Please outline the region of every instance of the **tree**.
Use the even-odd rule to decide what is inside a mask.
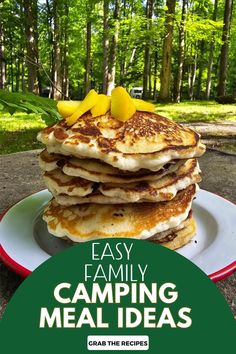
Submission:
[[[181,99],[181,89],[183,73],[183,69],[185,50],[185,27],[186,7],[186,0],[183,0],[182,4],[181,23],[180,21],[179,32],[179,42],[178,59],[178,63],[176,76],[174,88],[174,101],[178,103]]]
[[[197,43],[194,44],[191,44],[191,57],[188,67],[188,96],[190,100],[193,100],[194,96],[194,87],[196,78],[197,62],[198,57],[197,48]]]
[[[204,54],[205,52],[206,44],[204,40],[202,40],[199,42],[198,49],[199,56],[198,60],[197,65],[198,63],[198,69],[197,84],[195,96],[196,99],[201,99],[202,97],[202,91],[203,77],[203,73],[205,69],[205,58]]]
[[[24,0],[24,4],[25,26],[26,46],[27,52],[27,58],[26,62],[28,70],[28,91],[34,93],[39,94],[40,90],[40,82],[38,66],[39,65],[38,44],[37,18],[37,0]]]
[[[60,44],[61,40],[60,17],[60,0],[53,0],[52,8],[53,26],[53,54],[52,67],[53,89],[52,87],[53,98],[57,100],[62,98],[62,78],[61,57],[61,48]]]
[[[86,95],[89,91],[91,87],[91,46],[91,39],[92,27],[92,23],[91,19],[88,19],[86,26],[86,50],[85,69],[85,93]]]
[[[235,8],[229,35],[226,39],[227,20],[225,23],[223,45],[222,40],[223,14],[229,5],[229,1],[209,0],[183,0],[179,1],[167,0],[51,0],[40,1],[34,0],[0,0],[0,86],[9,91],[28,91],[40,92],[40,82],[45,96],[50,91],[50,97],[57,99],[63,98],[82,99],[85,93],[92,87],[101,92],[110,93],[116,83],[128,88],[143,86],[145,99],[155,97],[158,90],[160,99],[167,101],[173,97],[177,102],[182,99],[193,99],[202,98],[202,91],[208,98],[216,96],[220,68],[222,77],[228,68],[227,90],[233,92],[236,86],[236,68],[235,64],[236,50]],[[227,60],[220,66],[221,54],[225,57],[225,48],[228,52]]]
[[[62,21],[63,27],[62,25],[63,29],[62,35],[63,34],[62,55],[62,92],[63,98],[68,98],[69,96],[69,75],[68,68],[69,62],[68,64],[69,48],[68,37],[69,17],[69,9],[68,0],[64,0],[64,10],[63,23]]]
[[[212,77],[211,78],[212,74],[213,61],[215,45],[213,40],[212,40],[210,45],[210,49],[208,65],[207,75],[206,92],[206,99],[208,100],[210,96],[211,91]],[[218,0],[215,0],[214,5],[214,9],[212,19],[214,21],[216,21],[217,17],[218,4]]]
[[[5,45],[4,30],[3,23],[2,18],[3,20],[3,15],[0,11],[0,89],[5,89],[6,81],[6,66],[5,49]]]
[[[147,0],[146,7],[146,29],[147,33],[146,37],[146,41],[144,49],[144,60],[143,81],[143,99],[147,99],[149,95],[148,88],[148,83],[149,83],[149,87],[151,86],[149,82],[150,77],[151,77],[150,69],[151,65],[150,60],[151,60],[150,55],[151,57],[151,47],[150,34],[152,25],[153,7],[154,1],[152,0]]]
[[[224,15],[224,22],[222,38],[223,45],[222,43],[221,51],[219,69],[219,77],[217,93],[218,97],[220,96],[224,96],[226,92],[227,69],[228,63],[228,45],[230,29],[231,20],[231,16],[233,8],[233,0],[226,0],[225,2]]]
[[[113,30],[114,32],[112,36],[110,50],[110,62],[108,76],[108,83],[107,94],[110,95],[112,90],[115,86],[116,67],[117,55],[117,49],[119,33],[119,26],[120,6],[120,0],[115,0],[115,5],[113,18],[114,20],[114,26]]]
[[[173,36],[174,20],[176,0],[167,0],[166,3],[167,8],[165,18],[165,33],[163,46],[162,65],[161,74],[160,79],[161,83],[159,99],[161,101],[169,101],[170,99],[171,72],[171,66],[172,48],[173,42],[172,44]]]
[[[105,95],[107,93],[108,85],[108,61],[109,41],[109,36],[108,25],[109,5],[109,0],[103,0],[103,74],[102,87],[102,91]]]

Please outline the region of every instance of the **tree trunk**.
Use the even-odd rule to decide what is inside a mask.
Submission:
[[[207,100],[210,98],[211,88],[211,77],[213,64],[214,50],[215,46],[214,45],[214,41],[212,41],[210,45],[210,51],[208,65],[207,75],[206,92],[206,98]],[[216,21],[217,17],[218,4],[218,0],[215,0],[214,7],[214,9],[212,19],[214,21]]]
[[[27,86],[25,82],[25,68],[26,64],[25,59],[26,55],[25,30],[24,26],[21,26],[20,33],[22,44],[23,50],[22,48],[18,49],[19,67],[19,82],[20,90],[23,92],[27,91]],[[24,17],[25,19],[23,2],[24,1],[20,1],[19,6],[19,12],[23,25],[24,23]]]
[[[68,54],[69,56],[68,49],[68,27],[69,15],[69,11],[68,0],[65,0],[64,3],[64,15],[63,42],[63,71],[62,75],[63,75],[62,83],[62,87],[63,99],[68,98],[69,96],[69,87],[68,68]]]
[[[91,87],[91,47],[91,40],[92,24],[91,20],[88,20],[86,27],[86,53],[85,72],[85,93],[86,95],[89,91]]]
[[[5,49],[4,30],[2,20],[2,15],[0,14],[1,15],[0,20],[0,89],[5,89],[6,81],[6,64],[5,53]]]
[[[185,25],[186,5],[186,0],[183,0],[182,6],[182,10],[181,21],[179,31],[179,42],[178,61],[178,65],[176,77],[175,81],[174,94],[174,101],[178,103],[180,102],[181,98],[181,90],[183,74],[183,68],[185,52]]]
[[[225,2],[224,17],[224,24],[223,28],[222,41],[223,43],[221,49],[220,61],[219,74],[219,79],[217,93],[218,97],[223,96],[226,94],[226,84],[227,76],[228,54],[228,47],[229,35],[230,31],[231,17],[233,5],[233,0],[226,0]]]
[[[115,3],[114,16],[115,26],[114,30],[114,34],[112,37],[110,53],[110,64],[108,78],[108,85],[107,94],[111,96],[111,92],[115,86],[116,65],[117,55],[117,46],[119,34],[119,26],[120,6],[120,0],[116,0]]]
[[[102,87],[102,91],[105,95],[107,93],[108,83],[108,60],[109,40],[108,33],[109,29],[108,22],[109,4],[109,0],[104,0],[103,3],[103,76]]]
[[[148,78],[148,98],[152,98],[152,58],[150,53],[149,63]]]
[[[122,29],[121,34],[121,43],[119,47],[120,66],[120,77],[119,84],[120,86],[124,86],[125,84],[126,66],[127,68],[126,61],[126,49],[128,45],[128,39],[124,40],[124,37],[127,36],[126,39],[128,36],[128,31],[124,29]],[[126,12],[126,7],[127,5],[126,0],[123,0],[123,18],[125,18],[127,17]],[[131,55],[132,57],[132,54]]]
[[[25,92],[25,61],[24,52],[23,52],[21,60],[21,88],[22,92]]]
[[[129,63],[130,63],[130,65],[133,63],[137,48],[136,46],[135,48],[133,48]]]
[[[20,61],[19,57],[15,56],[15,72],[16,88],[16,92],[19,92],[20,84]]]
[[[52,14],[53,18],[53,60],[52,64],[53,82],[53,86],[52,91],[53,97],[56,101],[62,98],[62,76],[61,57],[60,36],[61,38],[60,23],[60,19],[59,15],[60,11],[59,4],[60,0],[53,0]]]
[[[157,96],[157,87],[156,89],[157,81],[157,73],[158,57],[158,52],[156,49],[154,59],[154,77],[153,92],[153,99],[156,100]]]
[[[160,100],[163,101],[169,101],[170,99],[171,74],[171,67],[172,45],[174,21],[174,20],[176,0],[167,0],[166,3],[167,9],[165,17],[165,34],[163,48],[163,54],[161,74],[160,79],[161,83],[160,94]]]
[[[26,61],[28,72],[28,91],[39,95],[39,85],[40,87],[39,80],[39,75],[38,66],[39,62],[38,57],[39,59],[38,52],[38,42],[37,19],[37,0],[24,0],[24,6],[25,28],[26,44],[27,56]]]
[[[189,66],[188,83],[188,87],[189,99],[192,100],[194,99],[194,88],[196,76],[197,58],[197,51],[195,51],[194,60]]]
[[[123,55],[120,62],[120,81],[119,79],[120,83],[119,81],[120,86],[124,86],[125,82],[126,70],[126,57],[127,56]],[[122,54],[124,54],[123,52]]]
[[[198,73],[197,88],[196,99],[200,99],[202,98],[201,94],[202,78],[204,66],[204,57],[205,43],[203,39],[200,44],[200,55],[198,69]]]
[[[11,92],[14,92],[14,78],[13,61],[13,52],[12,41],[12,37],[11,33],[9,37],[10,47],[10,76],[9,74],[10,78],[9,84],[11,85],[10,88]]]
[[[54,74],[53,72],[54,68],[53,63],[54,59],[53,44],[53,19],[52,8],[51,4],[49,0],[46,0],[47,18],[47,27],[49,44],[48,59],[49,67],[51,68],[50,73],[50,75],[47,74],[45,70],[44,71],[50,83],[49,98],[53,98],[53,91],[54,79],[53,81]]]
[[[153,10],[153,5],[154,1],[152,0],[147,0],[146,9],[146,19],[147,23],[146,28],[147,33],[146,37],[146,41],[144,51],[144,61],[143,80],[143,99],[148,99],[149,97],[148,89],[148,85],[150,86],[149,75],[150,77],[150,57],[151,53],[150,38],[150,32],[152,25],[151,18],[152,20]],[[150,87],[149,86],[149,89],[150,91]]]

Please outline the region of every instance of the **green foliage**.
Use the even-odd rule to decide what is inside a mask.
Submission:
[[[234,10],[232,16],[231,33],[231,37],[229,51],[229,62],[231,63],[235,63],[236,51],[236,7],[235,5]],[[229,77],[228,93],[236,92],[236,65],[229,65],[228,70],[228,79]]]
[[[140,0],[120,0],[120,6],[118,46],[116,56],[116,84],[121,84],[129,88],[136,86],[142,86],[144,66],[144,48],[146,43],[150,43],[150,81],[153,85],[156,70],[156,84],[158,89],[162,61],[166,0],[158,0],[154,1],[152,24],[147,30],[147,20],[145,12],[146,1]],[[81,99],[84,91],[84,83],[86,52],[86,24],[88,20],[92,20],[91,81],[91,86],[101,91],[103,76],[103,0],[59,0],[59,10],[61,54],[65,49],[64,36],[66,31],[68,39],[68,78],[70,86],[69,96],[74,99]],[[185,31],[185,49],[184,58],[183,97],[189,97],[189,72],[193,69],[190,67],[196,63],[194,98],[198,99],[203,97],[206,86],[210,47],[214,42],[214,52],[212,76],[212,97],[216,96],[216,89],[218,82],[218,74],[219,58],[222,41],[222,34],[223,18],[225,1],[218,0],[217,21],[212,21],[215,0],[186,0]],[[24,30],[24,14],[23,1],[11,0],[0,1],[0,24],[4,28],[5,44],[5,60],[7,64],[7,81],[5,86],[8,91],[26,91],[28,74],[27,63],[29,59],[26,54],[26,40]],[[39,69],[43,88],[51,86],[53,62],[53,23],[52,16],[53,0],[38,1],[38,32],[39,56],[40,64]],[[236,44],[236,11],[234,6],[229,43],[228,78],[228,93],[235,92],[236,74],[235,70]],[[176,9],[174,19],[174,31],[172,65],[173,72],[172,79],[172,88],[178,65],[179,41],[179,31],[181,24],[182,7],[183,1],[178,0],[176,4]],[[108,19],[108,34],[110,46],[114,32],[114,13],[115,1],[111,0],[109,4]],[[14,102],[9,102],[8,108],[14,110]],[[111,47],[108,54],[109,66],[111,61]],[[45,118],[51,117],[51,114],[46,113]],[[64,10],[68,7],[68,17]],[[204,50],[202,50],[202,42],[204,42]],[[64,64],[62,59],[62,69]]]
[[[205,19],[198,15],[194,14],[190,15],[192,16],[188,16],[186,23],[186,30],[188,37],[189,43],[193,43],[199,40],[204,40],[208,42],[212,42],[213,41],[217,43],[217,44],[221,44],[222,43],[221,39],[221,35],[223,26],[223,22],[222,20],[218,21],[214,21],[210,19]]]
[[[11,93],[0,89],[0,101],[2,108],[6,109],[12,116],[16,112],[20,112],[40,114],[41,117],[45,122],[48,126],[49,125],[61,119],[61,117],[58,112],[56,106],[56,101],[46,98],[40,97],[30,93]]]

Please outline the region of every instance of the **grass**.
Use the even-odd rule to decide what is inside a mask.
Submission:
[[[175,120],[181,122],[212,122],[220,120],[232,120],[236,121],[236,105],[231,104],[227,104],[223,105],[219,104],[214,101],[187,101],[176,104],[178,103],[160,104],[156,104],[156,110],[159,114]]]
[[[6,154],[34,149],[40,148],[43,146],[36,139],[37,134],[41,129],[45,127],[45,123],[41,119],[39,115],[35,114],[16,113],[12,116],[8,113],[0,111],[0,154]]]
[[[12,116],[4,111],[0,111],[0,154],[4,154],[40,148],[43,146],[36,140],[36,138],[38,131],[45,127],[45,123],[41,119],[39,115],[35,114],[16,113]],[[200,121],[205,122],[223,120],[236,120],[236,105],[220,105],[213,101],[208,102],[204,101],[199,101],[189,102],[190,101],[177,104],[158,104],[156,105],[158,113],[165,116],[181,122],[193,122]]]

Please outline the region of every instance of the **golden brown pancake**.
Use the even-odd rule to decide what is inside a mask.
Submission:
[[[146,240],[154,243],[158,243],[164,246],[173,250],[181,247],[188,243],[195,235],[196,233],[196,223],[192,215],[192,211],[191,210],[186,220],[184,220],[181,224],[174,228],[169,229],[163,232],[159,233],[158,233]]]
[[[44,149],[39,155],[38,159],[40,168],[44,171],[51,171],[57,169],[59,165],[61,165],[66,161],[67,157],[60,154],[56,154],[54,153],[50,154],[47,150],[48,149]]]
[[[56,169],[52,171],[48,171],[44,173],[44,181],[49,191],[54,195],[64,194],[70,196],[78,196],[82,197],[87,195],[93,192],[93,187],[94,183],[90,181],[83,179],[79,177],[74,177],[65,175],[58,167],[57,169]]]
[[[147,240],[152,242],[157,243],[167,242],[173,240],[176,236],[177,231],[179,231],[188,226],[190,221],[192,217],[192,211],[191,209],[186,219],[183,221],[177,226],[173,228],[171,228],[162,232],[160,232],[149,238]]]
[[[189,128],[182,126],[171,120],[154,113],[142,112],[136,112],[131,119],[125,122],[121,122],[113,118],[109,113],[105,115],[93,118],[89,112],[79,118],[77,122],[70,127],[67,127],[65,121],[60,122],[55,125],[40,132],[37,138],[47,146],[50,152],[59,152],[65,154],[70,154],[77,157],[83,156],[83,157],[99,159],[109,164],[122,170],[137,171],[143,168],[156,171],[162,166],[174,159],[185,159],[200,156],[204,153],[205,149],[204,145],[199,142],[199,135]]]
[[[163,166],[160,166],[159,170],[154,172],[146,169],[142,169],[138,171],[134,172],[127,171],[121,170],[105,163],[101,161],[93,159],[85,159],[71,158],[66,161],[63,167],[63,172],[68,175],[72,176],[76,176],[90,180],[95,182],[124,184],[133,182],[146,181],[153,181],[161,178],[167,174],[174,172],[183,164],[185,163],[185,160],[175,160]]]
[[[201,181],[200,170],[196,159],[188,159],[184,164],[179,167],[177,171],[170,173],[166,175],[162,178],[155,181],[145,181],[121,185],[119,184],[100,184],[98,190],[104,195],[108,197],[115,198],[120,198],[128,202],[139,202],[143,200],[148,201],[156,202],[160,201],[164,201],[173,199],[178,191],[184,189],[193,183],[197,183]]]
[[[181,224],[174,228],[158,233],[152,237],[151,237],[145,240],[147,241],[160,244],[162,244],[161,245],[173,250],[177,249],[183,246],[189,242],[195,236],[196,232],[196,223],[193,217],[192,216],[192,212],[190,211],[189,215],[186,220],[184,220]],[[76,244],[77,243],[72,241],[66,237],[63,237],[66,243],[72,245]]]
[[[67,237],[75,242],[82,242],[101,238],[114,237],[124,237],[131,238],[146,239],[160,232],[176,227],[187,218],[190,211],[193,199],[196,193],[197,185],[192,185],[177,194],[175,198],[168,202],[112,205],[99,205],[95,204],[79,205],[68,207],[64,207],[60,205],[53,199],[45,209],[43,218],[47,223],[48,229],[50,233],[58,237]]]
[[[185,245],[195,236],[196,232],[196,223],[193,217],[190,220],[189,224],[184,228],[179,231],[176,232],[176,237],[174,237],[174,239],[169,241],[163,242],[161,244],[166,247],[173,250],[183,247]]]
[[[110,204],[150,202],[156,202],[169,200],[173,199],[178,191],[184,189],[190,185],[201,181],[200,170],[196,159],[189,159],[175,172],[169,174],[158,180],[149,182],[147,181],[125,184],[98,184],[90,185],[90,192],[86,192],[83,197],[81,193],[76,193],[76,177],[63,176],[63,173],[55,173],[55,177],[53,179],[53,171],[46,174],[45,181],[49,189],[55,197],[56,201],[63,206],[69,206],[79,204],[91,203],[102,204]],[[64,187],[63,180],[65,181],[68,191],[70,186],[74,187],[72,193],[68,193]],[[78,187],[80,187],[81,183],[86,184],[87,180],[78,178]],[[63,184],[63,190],[61,187]]]

